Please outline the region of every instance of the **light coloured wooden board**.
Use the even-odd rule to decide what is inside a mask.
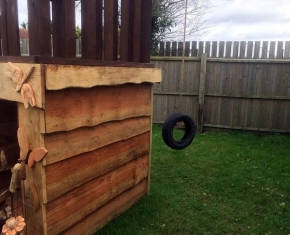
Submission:
[[[140,116],[151,116],[151,103],[150,99],[151,87],[149,83],[137,85],[135,84],[127,84],[119,86],[97,87],[89,89],[68,89],[64,90],[47,92],[46,97],[45,119],[46,123],[46,132],[49,133],[59,131],[66,131],[85,126],[94,126],[104,122],[116,120],[122,120],[128,118]]]
[[[22,96],[21,98],[21,93],[15,91],[16,85],[10,78],[6,77],[5,73],[8,71],[7,67],[8,69],[7,63],[0,63],[0,99],[8,100],[23,103]],[[43,108],[44,108],[44,79],[42,71],[43,67],[39,64],[34,64],[32,65],[36,67],[35,68],[29,79],[26,83],[27,83],[32,87],[34,94],[34,95],[36,102],[36,107]],[[13,63],[13,64],[21,69],[24,74],[30,67],[31,69],[32,64],[20,63]]]
[[[51,234],[58,234],[73,225],[80,220],[100,207],[113,198],[138,184],[147,177],[148,171],[148,154],[135,160],[130,162],[125,165],[86,184],[80,187],[75,189],[51,202],[46,205],[48,233]]]
[[[89,66],[58,65],[46,65],[46,90],[58,90],[70,87],[74,87],[89,88],[96,86],[107,85],[118,85],[128,83],[137,83],[148,82],[152,83],[161,81],[161,70],[156,68],[140,68],[118,67]]]
[[[147,181],[145,178],[141,183],[118,196],[111,200],[103,206],[89,215],[84,218],[79,222],[70,227],[70,228],[62,233],[65,235],[75,234],[86,235],[90,235],[95,234],[96,230],[100,229],[110,221],[118,216],[125,211],[131,207],[146,194]]]
[[[125,164],[149,152],[149,148],[150,131],[140,135],[123,141],[120,141],[96,150],[78,155],[74,157],[49,165],[45,169],[46,173],[47,195],[49,201],[85,183]]]
[[[48,151],[44,164],[51,164],[82,153],[91,151],[113,143],[119,141],[127,139],[137,135],[141,134],[150,130],[150,117],[139,117],[137,118],[128,119],[121,121],[117,121],[105,123],[92,127],[85,127],[76,129],[72,131],[66,132],[60,132],[48,134],[44,135],[45,147]]]

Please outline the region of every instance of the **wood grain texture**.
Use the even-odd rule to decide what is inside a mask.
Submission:
[[[41,163],[36,163],[33,169],[26,167],[26,171],[27,177],[24,183],[26,188],[31,184],[32,184],[36,187],[40,202],[40,208],[36,211],[30,210],[32,209],[25,208],[25,216],[27,227],[27,234],[47,234],[46,225],[46,218],[45,207],[43,203],[46,194],[45,179],[45,173]],[[26,110],[22,104],[18,104],[18,109],[19,121],[19,125],[25,130],[31,145],[31,149],[36,148],[44,145],[43,137],[40,133],[40,131],[43,127],[44,120],[44,113],[42,110],[35,108],[27,109]]]
[[[5,74],[8,70],[8,67],[6,63],[0,63],[0,74],[4,76],[0,76],[0,99],[3,99],[23,103],[23,100],[20,93],[15,91],[16,85],[11,79],[5,76]],[[34,96],[36,101],[36,106],[40,108],[44,108],[44,79],[42,75],[42,69],[41,65],[37,64],[34,64],[35,68],[32,74],[27,82],[32,88],[34,92]],[[31,64],[21,64],[15,63],[14,65],[20,68],[23,72],[24,74],[31,66]]]
[[[28,15],[29,35],[29,49],[30,55],[36,55],[51,56],[51,37],[50,14],[50,0],[27,0]]]
[[[133,26],[133,62],[140,62],[141,50],[141,3],[142,5],[141,0],[134,0],[134,7]]]
[[[151,35],[152,15],[152,1],[150,0],[142,0],[141,3],[142,3],[141,8],[141,35],[142,33],[140,44],[141,49],[140,50],[141,54],[140,55],[140,62],[143,63],[149,63],[150,61],[150,55]]]
[[[82,29],[81,27],[82,33],[82,58],[91,59],[102,60],[102,48],[103,44],[102,39],[103,32],[102,25],[102,0],[82,0],[81,5]]]
[[[115,67],[102,67],[80,66],[73,66],[51,65],[46,65],[46,89],[51,90],[58,90],[71,87],[77,87],[88,88],[96,86],[105,85],[118,85],[128,83],[157,82],[161,82],[161,70],[154,68],[137,68]]]
[[[49,133],[59,131],[66,131],[85,126],[94,126],[104,122],[119,120],[123,120],[127,118],[142,116],[150,116],[151,112],[150,99],[150,84],[143,84],[139,85],[131,84],[125,84],[127,85],[117,86],[96,87],[89,89],[75,89],[77,88],[55,91],[46,92],[46,132]]]
[[[146,194],[147,180],[145,179],[136,186],[128,190],[111,200],[107,203],[98,209],[87,216],[77,223],[73,225],[67,230],[62,233],[66,235],[72,234],[91,235],[110,221],[118,216],[123,212],[128,209],[132,206]]]
[[[20,56],[19,30],[18,13],[18,9],[17,0],[2,0],[0,1],[1,7],[1,29],[2,49],[3,55]]]
[[[48,202],[59,196],[85,183],[119,167],[145,154],[149,153],[149,142],[150,136],[149,132],[121,141],[108,145],[90,152],[84,153],[45,167],[46,175],[47,188]],[[74,171],[74,175],[70,173]]]
[[[44,135],[45,141],[45,146],[48,151],[44,164],[51,164],[82,153],[91,151],[113,143],[119,141],[127,139],[137,135],[141,134],[150,130],[150,117],[139,117],[137,118],[127,119],[123,121],[110,122],[97,125],[99,126],[79,128],[69,132],[61,132]]]
[[[117,168],[117,169],[75,189],[51,202],[46,205],[48,233],[51,234],[57,234],[68,228],[103,205],[110,200],[138,184],[147,177],[148,171],[148,155],[146,155]]]

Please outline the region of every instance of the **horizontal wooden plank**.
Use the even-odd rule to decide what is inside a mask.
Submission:
[[[6,72],[10,72],[7,63],[0,63],[0,74],[2,75],[0,78],[0,99],[8,100],[23,103],[23,100],[20,92],[16,92],[15,87],[16,89],[16,84],[14,83],[12,79],[6,76]],[[43,87],[44,82],[41,71],[42,67],[38,64],[34,64],[35,68],[27,82],[32,88],[34,93],[34,95],[36,102],[36,106],[40,108],[44,108],[44,85]],[[30,69],[32,65],[31,64],[15,63],[14,64],[14,65],[22,70],[23,74],[24,74]]]
[[[66,235],[75,234],[86,235],[90,235],[95,234],[96,230],[100,229],[102,227],[110,221],[118,216],[125,211],[131,207],[146,194],[147,180],[145,179],[140,183],[136,186],[130,189],[118,196],[111,200],[100,208],[87,216],[77,223],[73,225],[67,230],[62,234]]]
[[[43,162],[44,165],[48,165],[82,153],[91,151],[116,142],[127,139],[132,137],[146,132],[150,130],[150,117],[139,117],[137,118],[127,119],[123,121],[117,121],[105,123],[93,127],[89,127],[79,128],[75,130],[68,132],[60,132],[49,134],[44,135],[45,148],[49,151],[46,157]]]
[[[150,131],[138,136],[130,138],[126,140],[117,142],[96,150],[78,155],[68,159],[49,165],[45,169],[46,173],[47,195],[48,200],[51,200],[85,183],[129,162],[149,152]]]
[[[139,116],[151,116],[151,104],[150,99],[151,89],[151,85],[146,83],[147,84],[127,84],[120,86],[114,86],[96,87],[89,89],[78,89],[74,88],[56,91],[51,91],[46,93],[46,108],[45,112],[46,116],[46,129],[47,133],[59,131],[66,131],[75,129],[79,127],[88,126],[94,126],[104,122],[115,120],[122,120],[128,118]]]
[[[247,99],[255,99],[272,100],[290,100],[290,97],[282,96],[267,96],[251,95],[233,95],[213,93],[208,93],[204,95],[206,96],[213,97],[223,97],[230,98]]]
[[[148,82],[152,83],[161,81],[161,70],[157,68],[137,68],[115,67],[103,67],[81,66],[73,66],[51,65],[46,65],[46,89],[51,90],[58,90],[66,88],[73,87],[88,88],[101,85],[118,85],[128,83],[137,83]]]
[[[107,202],[128,189],[138,184],[147,177],[148,171],[148,154],[129,163],[82,186],[73,190],[46,205],[48,233],[51,234],[58,234],[71,226],[106,203]]]

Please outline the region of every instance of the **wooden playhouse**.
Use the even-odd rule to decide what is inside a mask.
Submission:
[[[150,64],[151,0],[122,0],[120,7],[122,11],[118,12],[118,0],[81,0],[82,36],[82,58],[76,58],[75,26],[75,0],[27,0],[30,56],[20,56],[18,27],[17,0],[1,0],[2,40],[2,50],[0,60],[0,135],[4,138],[10,138],[12,144],[22,141],[17,136],[17,128],[24,132],[29,142],[28,151],[20,143],[20,148],[25,159],[26,179],[22,185],[23,213],[26,223],[25,234],[31,235],[52,234],[91,234],[130,207],[143,196],[148,193],[150,181],[150,164],[152,105],[152,83],[161,81],[161,71]],[[47,149],[47,155],[43,158],[31,157],[30,153],[39,148]],[[19,156],[10,160],[9,164],[16,164]],[[50,22],[50,10],[52,14],[52,30]],[[2,173],[1,181],[8,181]],[[15,149],[20,153],[17,143]]]

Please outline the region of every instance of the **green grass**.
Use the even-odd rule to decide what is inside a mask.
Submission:
[[[290,234],[290,136],[273,135],[261,136],[234,132],[218,133],[210,132],[197,135],[193,143],[187,148],[181,151],[172,150],[163,143],[161,135],[161,126],[154,125],[153,130],[153,140],[151,178],[151,194],[145,197],[130,209],[95,234],[100,235],[121,235],[194,234],[257,234]]]

